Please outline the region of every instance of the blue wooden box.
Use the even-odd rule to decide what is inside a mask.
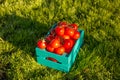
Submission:
[[[79,50],[81,47],[83,43],[84,35],[84,31],[83,30],[79,30],[80,34],[81,34],[80,37],[76,42],[73,48],[69,54],[64,53],[63,55],[60,55],[46,51],[45,49],[41,49],[37,47],[35,49],[37,61],[38,63],[49,67],[52,68],[62,71],[67,72],[69,72],[70,69],[75,60],[76,57],[79,51]],[[58,62],[54,62],[47,59],[49,57],[56,59]],[[51,29],[51,30],[55,27],[57,26],[55,25],[53,25]],[[48,33],[47,36],[49,33],[48,31]]]

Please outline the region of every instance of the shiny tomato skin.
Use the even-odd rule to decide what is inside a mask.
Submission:
[[[65,52],[68,54],[71,52],[72,48],[67,48],[69,49],[65,49]]]
[[[65,39],[64,42],[63,46],[65,49],[69,49],[69,48],[73,47],[74,43],[75,42],[71,39]]]
[[[74,34],[74,29],[70,28],[71,27],[66,27],[65,30],[64,34],[66,35],[73,36]]]
[[[60,41],[57,39],[53,39],[49,44],[50,46],[54,48],[58,48],[60,45]]]
[[[74,23],[73,23],[68,26],[72,27],[75,31],[76,30],[78,29],[78,25]]]
[[[49,52],[54,52],[54,48],[49,45],[47,45],[46,50]]]
[[[41,49],[45,49],[46,47],[46,41],[44,40],[39,40],[37,43],[37,47]]]
[[[62,47],[55,48],[54,53],[61,55],[65,52],[65,48],[61,46]]]
[[[64,32],[65,30],[63,26],[57,26],[55,29],[55,33],[59,36],[65,35],[64,34]]]
[[[75,31],[73,36],[70,38],[77,40],[80,36],[80,32],[79,31]]]
[[[68,35],[62,35],[62,38],[65,39],[70,39],[70,36]]]

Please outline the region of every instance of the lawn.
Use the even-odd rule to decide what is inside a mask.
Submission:
[[[120,0],[0,0],[0,80],[119,80],[120,78]],[[79,29],[85,30],[84,44],[80,50],[77,56],[74,64],[71,69],[69,73],[62,72],[54,69],[49,68],[45,66],[38,64],[36,60],[35,51],[36,44],[39,39],[45,36],[53,24],[58,22],[61,21],[66,21],[70,23],[76,23],[79,25]]]

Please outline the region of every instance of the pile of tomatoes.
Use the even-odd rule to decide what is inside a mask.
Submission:
[[[51,30],[49,35],[43,39],[39,40],[37,43],[37,47],[41,49],[45,49],[50,52],[52,52],[56,54],[61,55],[65,53],[69,54],[73,47],[76,41],[80,36],[80,32],[78,30],[78,25],[75,23],[70,24],[66,22],[62,21],[63,22],[58,22],[55,28]]]

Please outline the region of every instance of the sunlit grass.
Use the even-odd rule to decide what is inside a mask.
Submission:
[[[4,80],[25,80],[29,79],[34,80],[85,80],[116,80],[120,79],[120,62],[119,64],[120,58],[120,5],[120,1],[118,0],[97,0],[99,1],[91,0],[56,0],[1,0],[0,3],[0,79]],[[36,61],[35,51],[36,43],[40,38],[45,36],[52,25],[59,21],[66,21],[72,23],[76,22],[79,26],[79,28],[85,30],[85,33],[84,44],[80,50],[78,56],[77,54],[76,60],[69,73],[65,73],[54,69],[49,68],[45,66],[39,65]]]

